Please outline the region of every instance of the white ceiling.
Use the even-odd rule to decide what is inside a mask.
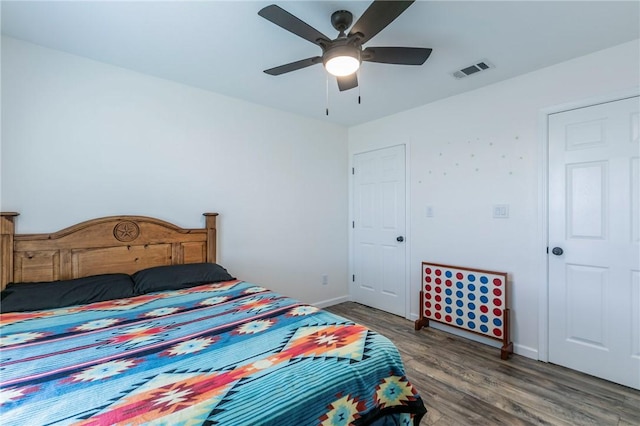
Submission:
[[[369,121],[635,39],[640,37],[640,2],[636,1],[419,1],[364,46],[405,46],[433,48],[433,54],[422,67],[363,63],[359,88],[339,93],[334,78],[328,80],[329,117],[325,116],[327,101],[327,77],[322,65],[317,65],[276,77],[265,74],[261,70],[321,54],[318,47],[280,28],[256,14],[263,6],[275,3],[330,37],[337,35],[330,23],[330,14],[339,8],[353,12],[354,23],[371,2],[351,1],[64,1],[2,1],[2,34],[100,61],[286,111],[349,126]],[[459,80],[453,78],[450,73],[479,61],[488,59],[496,68]]]

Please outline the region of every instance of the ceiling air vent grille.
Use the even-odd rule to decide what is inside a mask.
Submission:
[[[486,61],[481,61],[473,65],[463,68],[452,73],[452,74],[456,79],[460,79],[495,67],[489,62],[485,60]]]

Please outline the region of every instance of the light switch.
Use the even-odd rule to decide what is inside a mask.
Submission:
[[[433,206],[427,206],[426,209],[426,217],[434,217],[434,210]]]
[[[493,205],[493,218],[508,218],[509,216],[509,205],[507,204],[495,204],[497,205]]]

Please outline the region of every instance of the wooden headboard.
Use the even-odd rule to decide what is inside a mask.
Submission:
[[[4,289],[8,282],[30,282],[62,280],[106,273],[133,273],[139,270],[155,266],[216,261],[216,213],[204,213],[206,224],[203,229],[185,229],[155,218],[140,216],[113,216],[89,220],[50,234],[15,234],[15,220],[19,213],[7,212],[0,214],[0,288]]]

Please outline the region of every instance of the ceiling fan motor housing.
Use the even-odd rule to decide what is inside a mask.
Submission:
[[[361,46],[349,39],[345,38],[346,39],[339,39],[334,41],[326,47],[322,55],[323,63],[324,64],[331,59],[340,56],[348,56],[356,58],[361,63]]]

